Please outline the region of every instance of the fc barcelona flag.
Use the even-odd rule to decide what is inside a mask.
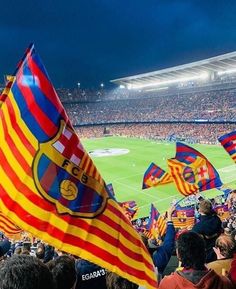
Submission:
[[[195,223],[195,210],[193,206],[189,207],[179,207],[181,206],[177,207],[175,211],[173,212],[172,217],[173,224],[175,228],[183,229],[187,229],[188,227],[192,227]]]
[[[196,150],[184,144],[178,142],[176,145],[176,154],[175,158],[168,160],[168,163],[172,177],[179,192],[185,196],[186,196],[214,188],[220,187],[222,184],[218,173],[211,163],[210,163],[206,157]]]
[[[149,289],[156,288],[157,281],[153,268],[152,260],[139,236],[125,216],[116,201],[110,197],[103,179],[83,147],[70,122],[42,63],[32,44],[27,51],[17,70],[14,81],[0,111],[0,155],[1,163],[0,172],[1,176],[0,189],[0,208],[2,212],[21,228],[57,248],[93,262],[128,279]]]
[[[236,161],[236,131],[233,131],[233,132],[226,134],[222,136],[218,139],[221,144],[228,153],[235,163]]]
[[[146,225],[146,229],[150,232],[155,239],[157,239],[163,236],[166,232],[167,226],[166,221],[163,216],[162,217],[156,208],[152,203],[151,205],[151,209],[150,213],[149,220],[148,224]]]
[[[142,190],[143,189],[145,189],[159,185],[167,184],[173,182],[173,180],[171,176],[157,165],[153,163],[152,162],[144,174]]]

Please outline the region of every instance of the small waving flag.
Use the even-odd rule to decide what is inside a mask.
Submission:
[[[221,144],[228,153],[235,163],[236,163],[236,131],[232,131],[234,132],[231,132],[222,136],[218,139]]]
[[[185,196],[186,196],[214,188],[220,187],[222,184],[218,173],[216,170],[206,157],[196,150],[191,147],[179,142],[176,145],[176,154],[175,158],[168,160],[168,164],[172,177],[179,192]]]
[[[195,210],[193,206],[189,207],[179,207],[181,206],[177,207],[175,211],[173,212],[172,217],[173,224],[175,228],[184,229],[191,227],[195,224]]]
[[[173,180],[169,173],[166,172],[154,163],[151,163],[147,170],[146,171],[143,178],[143,182],[142,189],[146,189],[152,187],[154,187],[158,185],[162,185],[167,184],[173,182]]]
[[[153,204],[151,204],[151,208],[150,212],[149,221],[147,225],[146,224],[146,229],[150,232],[154,238],[158,240],[160,237],[164,236],[166,232],[167,226],[165,218],[161,215]]]

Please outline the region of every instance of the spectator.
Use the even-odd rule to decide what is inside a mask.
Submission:
[[[51,272],[55,283],[57,288],[58,289],[74,289],[76,284],[76,276],[75,265],[75,261],[73,257],[67,255],[63,255],[56,258],[47,263],[47,265]]]
[[[10,249],[11,245],[11,244],[6,238],[5,241],[4,239],[1,243],[0,241],[0,261],[4,256]]]
[[[77,261],[76,259],[76,264],[77,280],[76,289],[84,289],[93,288],[106,289],[106,271],[105,269],[86,260],[82,259],[78,259]]]
[[[207,264],[207,268],[211,269],[215,269],[214,270],[217,274],[225,276],[226,274],[228,275],[235,250],[235,243],[231,236],[227,236],[223,234],[222,235],[218,237],[215,244],[214,251],[215,252],[217,256],[217,260],[213,262]]]
[[[138,289],[139,286],[137,284],[133,283],[132,282],[127,280],[116,274],[111,272],[107,272],[106,279],[106,288],[109,289]],[[88,288],[92,288],[92,287],[86,287]],[[101,289],[100,288],[100,287],[96,287],[97,288]]]
[[[201,235],[204,239],[206,243],[206,263],[208,263],[216,260],[217,258],[213,248],[215,246],[215,242],[218,237],[222,232],[222,223],[219,217],[218,217],[213,209],[212,204],[209,200],[202,200],[199,204],[199,208],[200,220],[198,223],[193,226],[192,231],[197,233]]]
[[[36,258],[32,256],[26,255],[13,255],[12,257],[8,258],[3,262],[0,263],[0,288],[3,289],[55,289],[54,284],[51,272],[49,270],[46,265],[44,265],[41,261]]]
[[[205,266],[205,243],[202,237],[196,233],[189,231],[181,234],[177,241],[177,256],[182,263],[183,269],[174,273],[169,276],[165,276],[160,283],[159,289],[182,289],[186,288],[189,289],[193,288],[216,289],[233,289],[233,286],[229,279],[223,276],[216,274],[214,270],[208,270]]]

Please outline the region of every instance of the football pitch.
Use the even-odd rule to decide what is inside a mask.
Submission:
[[[131,200],[135,200],[139,208],[138,213],[138,217],[149,216],[150,204],[153,203],[162,214],[169,206],[173,199],[179,200],[183,197],[177,190],[173,183],[144,190],[142,190],[142,185],[143,175],[152,161],[167,171],[167,159],[175,157],[175,143],[171,143],[134,138],[118,137],[105,137],[96,139],[83,139],[81,140],[88,153],[92,152],[91,156],[94,162],[106,183],[112,183],[117,200],[121,202]],[[222,182],[232,188],[236,188],[236,165],[223,148],[219,145],[201,145],[190,145],[206,156],[219,172]],[[218,190],[213,189],[203,192],[205,196],[210,198],[222,194]],[[120,149],[125,154],[118,154]]]

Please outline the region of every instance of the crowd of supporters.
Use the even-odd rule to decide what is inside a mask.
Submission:
[[[171,124],[157,123],[155,124],[152,123],[148,124],[124,124],[104,126],[105,125],[91,126],[77,127],[76,130],[79,136],[83,138],[87,138],[100,137],[112,135],[132,137],[137,137],[158,140],[174,141],[179,140],[185,141],[189,143],[198,143],[213,144],[218,143],[217,138],[226,133],[233,131],[235,128],[235,124],[203,124],[177,123]]]
[[[236,191],[232,191],[227,197],[216,198],[211,200],[203,199],[200,195],[195,198],[196,216],[197,220],[195,225],[179,231],[173,225],[172,216],[176,208],[173,204],[166,213],[167,230],[161,242],[140,232],[143,241],[153,260],[158,278],[159,288],[164,289],[200,288],[209,289],[231,289],[236,288],[236,228],[231,226],[230,221],[235,216],[236,198]],[[22,241],[12,242],[4,238],[0,242],[0,288],[23,289],[88,289],[92,288],[107,289],[137,289],[142,287],[88,261],[55,249],[39,240],[24,234]],[[229,205],[229,216],[223,220],[216,214],[213,204]],[[141,222],[149,222],[144,217]],[[133,224],[136,229],[138,219]]]
[[[64,105],[74,125],[113,123],[116,122],[146,122],[169,121],[225,121],[236,121],[236,89],[232,89],[230,90],[222,90],[183,94],[177,94],[161,96],[151,97],[145,94],[143,98],[111,100],[99,100],[92,102],[66,102]]]

